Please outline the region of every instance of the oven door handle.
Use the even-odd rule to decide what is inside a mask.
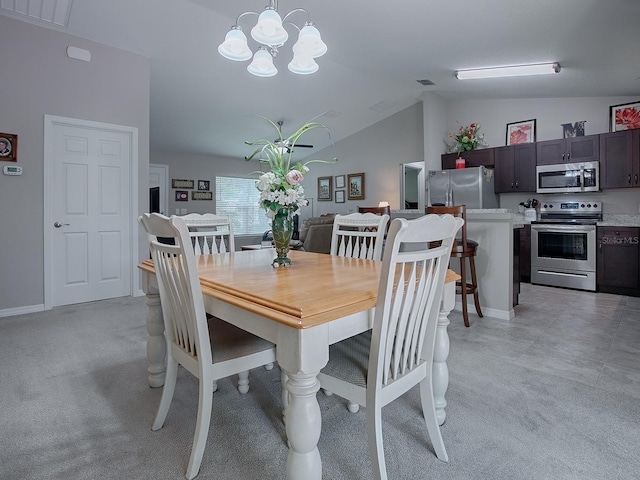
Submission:
[[[595,231],[596,227],[595,225],[552,225],[532,224],[531,226],[532,230],[539,232],[546,232],[571,233],[579,233]]]
[[[580,167],[580,186],[581,190],[584,190],[585,186],[585,182],[584,167],[582,164]]]

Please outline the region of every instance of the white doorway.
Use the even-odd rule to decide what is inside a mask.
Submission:
[[[168,203],[169,185],[168,181],[169,175],[169,165],[153,164],[149,164],[149,177],[150,199],[150,203],[149,208],[145,209],[145,212],[155,211],[151,207],[151,203],[152,189],[157,189],[158,193],[158,207],[157,211],[163,215],[170,216],[170,212],[168,210]]]
[[[44,142],[44,212],[44,244],[45,310],[57,306],[132,295],[135,276],[138,234],[136,219],[138,210],[138,133],[137,128],[45,115]]]

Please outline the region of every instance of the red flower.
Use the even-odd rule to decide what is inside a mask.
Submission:
[[[615,131],[640,128],[640,110],[636,108],[624,108],[616,111],[615,116]]]

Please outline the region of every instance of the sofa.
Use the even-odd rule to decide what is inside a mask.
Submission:
[[[302,249],[306,251],[320,253],[330,254],[331,241],[333,228],[334,215],[325,215],[318,217],[311,217],[304,220],[300,232],[299,239],[302,244]]]

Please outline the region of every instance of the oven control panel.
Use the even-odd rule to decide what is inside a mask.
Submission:
[[[584,200],[555,201],[544,201],[541,203],[540,210],[541,213],[568,214],[601,214],[602,210],[602,204],[597,200]]]

